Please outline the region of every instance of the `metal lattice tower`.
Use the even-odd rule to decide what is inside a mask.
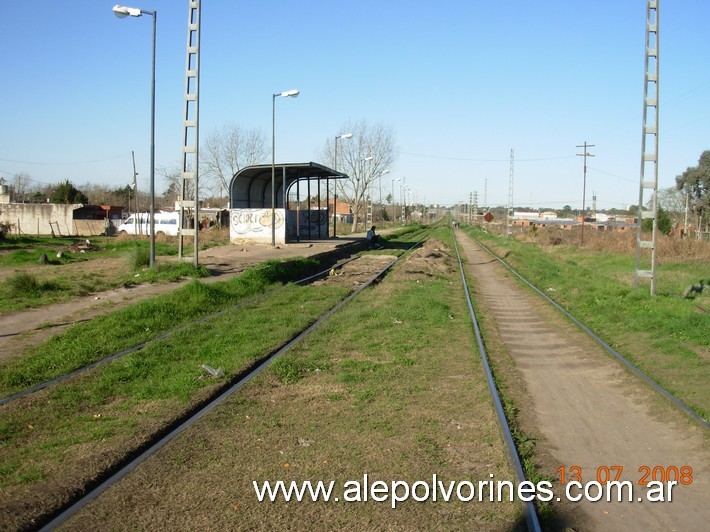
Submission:
[[[482,207],[484,208],[482,209],[487,211],[487,177],[484,181],[484,191],[483,200],[483,204]]]
[[[471,216],[472,216],[472,220],[473,224],[477,224],[478,206],[478,192],[474,190],[473,195],[473,200]]]
[[[193,255],[193,266],[198,267],[199,191],[198,187],[199,163],[199,58],[201,5],[200,0],[188,0],[188,13],[186,63],[186,69],[183,146],[182,150],[181,193],[179,200],[180,214],[180,227],[178,255],[181,261],[184,256],[184,237],[192,237],[194,246]]]
[[[513,204],[514,176],[514,149],[511,149],[510,156],[510,164],[509,185],[508,202],[506,210],[506,234],[512,234],[511,221],[512,216],[514,207]]]
[[[659,0],[648,0],[647,9],[645,48],[645,73],[642,142],[642,151],[639,194],[637,239],[634,278],[634,287],[638,286],[639,278],[650,278],[650,294],[655,295],[655,275],[656,265],[658,197],[658,130],[659,108],[659,15],[658,10]],[[652,240],[642,240],[642,221],[649,218],[653,220]],[[644,269],[640,267],[643,249],[651,249],[650,269]],[[650,210],[644,209],[644,190],[650,191]]]

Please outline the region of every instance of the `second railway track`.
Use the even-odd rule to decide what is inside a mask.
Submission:
[[[287,351],[361,291],[381,277],[398,260],[398,256],[416,247],[424,238],[426,231],[409,234],[404,242],[393,241],[394,255],[366,254],[343,261],[317,274],[302,279],[296,284],[321,283],[330,288],[332,295],[320,297],[321,301],[309,302],[294,294],[290,296],[288,287],[267,292],[251,298],[237,305],[203,317],[195,322],[161,334],[134,347],[104,358],[59,377],[25,390],[3,400],[2,407],[6,416],[16,413],[51,411],[58,397],[75,394],[79,396],[74,402],[78,416],[87,406],[80,396],[90,393],[85,389],[101,385],[103,365],[112,369],[111,365],[124,359],[123,366],[140,365],[161,350],[173,350],[190,336],[199,334],[197,327],[227,319],[235,320],[241,326],[238,313],[254,315],[263,304],[268,309],[274,298],[283,297],[282,321],[286,316],[283,312],[292,316],[284,321],[305,324],[305,328],[291,332],[274,330],[275,339],[284,334],[288,336],[282,344],[261,355],[256,354],[231,368],[203,367],[221,373],[212,376],[206,371],[201,371],[206,378],[216,377],[216,385],[208,386],[207,393],[198,393],[188,402],[188,406],[172,412],[144,435],[127,443],[116,452],[106,454],[89,469],[100,468],[82,488],[73,495],[69,492],[64,495],[61,507],[44,514],[29,513],[20,528],[42,524],[45,529],[52,529],[123,476],[141,462],[237,390],[283,353]],[[3,509],[5,523],[9,511],[15,511],[30,501],[19,502]],[[319,317],[305,309],[311,306],[324,309]],[[97,421],[110,414],[92,414]],[[110,381],[120,385],[120,377],[113,377]],[[262,326],[268,328],[269,319],[263,319]],[[28,423],[29,430],[34,430],[34,424]]]

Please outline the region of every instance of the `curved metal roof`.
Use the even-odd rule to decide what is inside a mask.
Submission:
[[[244,168],[234,175],[230,184],[230,208],[271,208],[271,200],[272,164],[257,165]],[[288,191],[295,182],[303,180],[338,179],[348,178],[347,175],[312,161],[307,163],[298,163],[276,164],[274,168],[276,208],[284,208],[284,190]]]

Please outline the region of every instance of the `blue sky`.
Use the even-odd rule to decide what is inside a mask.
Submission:
[[[443,0],[281,1],[202,0],[201,135],[230,122],[261,130],[271,139],[271,94],[294,88],[301,90],[299,98],[277,100],[277,161],[318,161],[323,145],[348,121],[365,120],[393,127],[400,153],[388,177],[405,177],[426,203],[467,202],[469,193],[477,190],[480,204],[505,205],[508,195],[510,149],[515,149],[515,206],[582,207],[582,159],[576,146],[586,141],[594,145],[587,178],[587,206],[594,191],[599,208],[623,207],[637,201],[640,164],[646,0],[554,0],[523,1]],[[3,74],[0,86],[0,175],[9,180],[18,172],[27,172],[36,182],[55,183],[67,178],[79,185],[88,181],[122,187],[132,179],[131,149],[136,152],[140,188],[147,188],[149,172],[151,17],[118,19],[110,12],[115,0],[75,0],[71,3],[25,0],[3,5]],[[686,167],[696,165],[702,151],[710,148],[710,70],[706,66],[710,43],[708,0],[660,1],[660,187],[669,187]],[[163,167],[178,164],[181,149],[187,10],[187,0],[143,0],[125,5],[158,11],[156,164]]]

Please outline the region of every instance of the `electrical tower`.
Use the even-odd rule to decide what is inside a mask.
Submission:
[[[198,267],[199,199],[198,179],[199,161],[199,96],[200,30],[201,8],[200,0],[188,0],[188,9],[187,42],[186,55],[186,80],[185,85],[183,146],[182,150],[181,193],[179,200],[180,214],[180,225],[178,255],[180,260],[184,260],[184,237],[192,237],[194,246],[193,255],[193,266]]]
[[[478,223],[477,222],[478,208],[478,192],[474,190],[473,197],[473,201],[471,210],[472,222],[474,224]]]
[[[639,278],[650,278],[650,294],[655,295],[655,274],[656,266],[658,195],[658,141],[659,97],[659,0],[648,0],[646,20],[644,94],[642,141],[642,150],[639,194],[637,239],[633,287],[638,287]],[[644,219],[652,219],[652,240],[642,240],[642,223]],[[651,249],[650,269],[641,269],[642,249]],[[645,200],[644,195],[645,190],[650,191],[650,210],[644,209]]]
[[[514,149],[511,149],[510,156],[510,163],[509,186],[508,201],[506,211],[506,234],[512,234],[512,220],[514,205],[513,207],[514,174]]]
[[[467,219],[468,225],[472,225],[472,215],[473,193],[469,193],[469,199],[467,211]]]
[[[482,206],[484,211],[488,210],[487,209],[487,177],[484,181],[484,189],[483,204]]]

